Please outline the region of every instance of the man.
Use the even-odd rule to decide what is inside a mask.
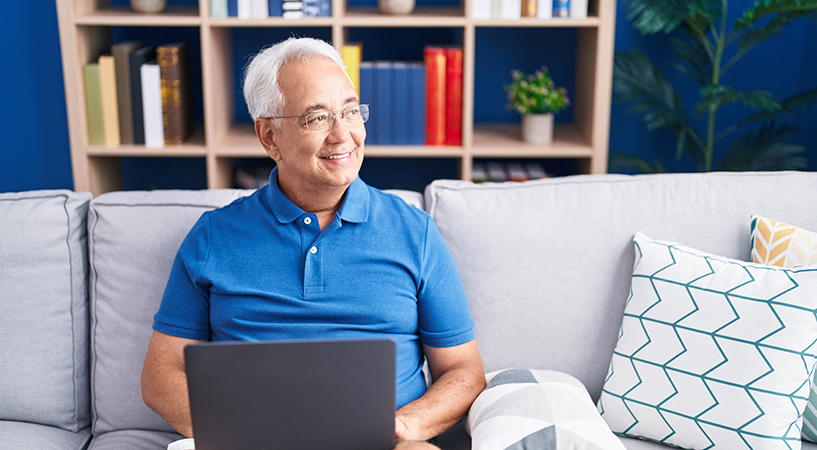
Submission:
[[[397,342],[397,405],[395,431],[398,447],[434,447],[424,443],[457,423],[486,384],[462,285],[451,257],[429,215],[367,185],[357,177],[363,160],[367,105],[361,105],[336,49],[320,40],[291,38],[259,53],[246,69],[244,93],[260,143],[276,164],[268,185],[251,195],[201,217],[179,249],[159,311],[154,318],[154,330],[142,375],[143,400],[184,436],[192,436],[183,354],[184,346],[200,341],[281,339],[390,337]],[[421,370],[423,354],[427,360],[434,383],[427,391]]]

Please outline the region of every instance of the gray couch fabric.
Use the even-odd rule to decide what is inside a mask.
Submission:
[[[4,450],[82,450],[86,448],[91,440],[91,429],[87,427],[76,432],[67,431],[60,428],[25,422],[13,421],[0,421],[0,447]]]

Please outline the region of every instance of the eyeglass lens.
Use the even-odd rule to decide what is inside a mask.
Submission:
[[[330,128],[337,115],[341,116],[348,125],[359,125],[366,122],[369,117],[369,105],[355,105],[339,111],[321,111],[309,114],[305,117],[307,128],[311,130],[324,130]]]

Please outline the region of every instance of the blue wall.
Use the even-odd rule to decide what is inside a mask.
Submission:
[[[4,63],[0,75],[0,192],[36,189],[73,188],[55,0],[33,0],[28,2],[8,2],[0,19],[0,54]],[[747,89],[766,89],[785,96],[817,85],[817,25],[801,20],[785,30],[785,36],[760,45],[727,75],[723,82]],[[610,148],[649,159],[659,159],[673,171],[695,170],[690,161],[674,162],[673,135],[665,131],[647,132],[636,117],[626,113],[626,106],[614,103],[611,124]],[[674,79],[682,83],[683,77],[669,67],[667,38],[663,36],[643,37],[627,22],[623,8],[619,4],[616,35],[616,50],[641,49]],[[481,41],[477,62],[481,67],[486,59],[491,59],[491,65],[500,66],[491,58],[507,58],[506,54],[492,56],[483,42],[495,41],[504,48],[513,48],[526,59],[525,47],[515,46],[513,42],[525,41],[527,30],[508,32],[483,30],[478,37]],[[793,140],[808,148],[809,170],[817,170],[817,110],[802,114],[795,122],[800,130]],[[481,95],[474,116],[484,120],[507,120],[503,95]],[[500,86],[509,82],[503,70],[495,74],[482,75],[476,80],[479,93]],[[575,45],[570,30],[544,30],[545,42],[558,42],[562,46]],[[680,89],[688,106],[694,103],[697,93],[691,85]],[[751,4],[751,0],[732,0],[730,13],[734,15]],[[570,64],[542,61],[553,65],[553,71],[564,70],[566,79],[572,78]],[[726,110],[732,116],[721,119],[726,123],[742,116],[742,109]],[[151,161],[136,161],[133,166],[147,166],[144,171],[151,172]],[[384,162],[380,171],[392,166],[399,172],[404,166]],[[549,54],[560,55],[560,49],[554,48]],[[496,119],[490,111],[496,111],[502,118]]]

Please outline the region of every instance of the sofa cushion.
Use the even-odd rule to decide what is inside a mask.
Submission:
[[[237,190],[114,192],[101,195],[91,202],[88,221],[89,256],[90,260],[91,352],[93,431],[95,435],[117,430],[136,429],[174,431],[164,420],[145,405],[141,397],[140,377],[152,330],[152,319],[159,306],[175,253],[188,231],[203,212],[222,206],[249,193]]]
[[[753,262],[758,263],[770,264],[780,267],[791,267],[817,264],[817,233],[770,219],[754,215],[751,221],[751,252]],[[805,439],[817,442],[817,373],[812,381],[808,407],[804,414],[802,432]]]
[[[0,420],[21,421],[53,426],[75,432],[89,425],[88,327],[87,288],[86,214],[91,195],[63,190],[0,194],[0,314],[0,359]]]
[[[94,437],[88,450],[166,450],[169,443],[183,438],[177,433],[143,430],[118,430],[120,431],[107,432]]]
[[[91,438],[90,426],[76,432],[68,431],[60,428],[25,422],[0,420],[0,441],[4,450],[85,450]]]
[[[817,268],[785,269],[715,256],[675,243],[653,240],[639,233],[635,238],[636,261],[633,271],[631,289],[619,338],[599,403],[602,416],[615,432],[696,450],[712,448],[791,449],[800,446],[800,418],[806,406],[810,381],[817,355]]]
[[[516,183],[474,183],[451,180],[436,180],[425,190],[425,208],[432,216],[451,251],[465,286],[486,371],[515,367],[558,370],[573,375],[585,385],[594,400],[598,400],[619,331],[633,267],[632,235],[637,231],[660,236],[717,254],[748,261],[749,217],[753,214],[786,218],[792,222],[817,230],[817,208],[803,206],[817,204],[817,173],[774,173],[647,174],[638,176],[604,175],[576,176]]]
[[[474,450],[545,449],[625,450],[624,446],[601,418],[584,386],[572,376],[558,371],[518,369],[510,369],[488,374],[488,385],[471,406],[467,421],[472,440]]]

